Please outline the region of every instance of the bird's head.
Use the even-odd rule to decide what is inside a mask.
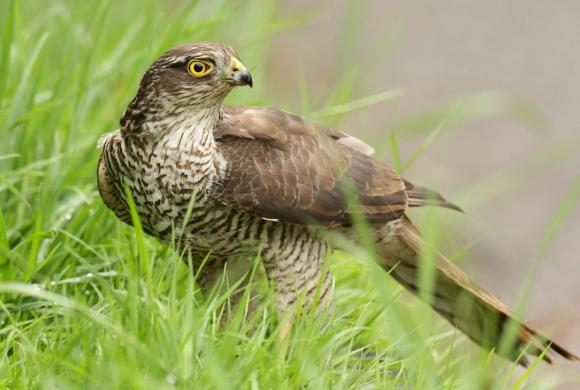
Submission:
[[[138,94],[130,105],[129,110],[143,113],[168,109],[172,111],[181,110],[191,111],[220,106],[226,96],[234,86],[252,86],[252,77],[244,65],[237,59],[234,51],[229,45],[209,42],[202,42],[193,44],[180,46],[167,51],[158,58],[149,68],[142,78]]]

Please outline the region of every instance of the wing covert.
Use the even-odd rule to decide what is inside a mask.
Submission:
[[[320,224],[332,226],[351,224],[352,213],[362,214],[370,221],[388,221],[401,217],[407,206],[407,198],[403,181],[395,171],[371,158],[372,148],[361,141],[331,128],[308,121],[298,116],[269,108],[239,107],[226,107],[224,118],[214,133],[218,146],[218,153],[226,160],[227,169],[221,181],[213,187],[211,197],[233,208],[239,208],[263,218],[303,224]]]

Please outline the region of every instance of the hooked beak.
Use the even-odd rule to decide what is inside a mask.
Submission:
[[[245,66],[236,58],[232,57],[228,71],[226,74],[225,80],[229,83],[234,86],[245,86],[247,85],[251,87],[253,86],[252,78],[250,74],[247,70]]]

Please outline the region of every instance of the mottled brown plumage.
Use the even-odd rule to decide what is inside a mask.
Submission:
[[[386,222],[400,218],[407,206],[405,188],[395,171],[371,158],[361,150],[362,142],[352,145],[355,139],[333,129],[307,121],[297,116],[270,108],[225,107],[223,121],[218,125],[215,137],[219,144],[219,150],[227,161],[235,161],[228,170],[228,174],[212,192],[215,198],[227,205],[266,218],[295,223],[316,223],[328,226],[338,226],[350,223],[350,213],[362,213],[371,222]],[[343,191],[351,188],[358,196],[357,201],[349,205]]]
[[[404,214],[407,208],[430,204],[460,210],[437,193],[404,180],[392,169],[372,158],[373,149],[358,139],[331,128],[273,108],[223,106],[223,99],[235,85],[252,85],[251,77],[227,44],[200,43],[171,49],[153,63],[142,79],[139,91],[121,118],[121,130],[103,137],[98,172],[99,189],[104,202],[124,222],[131,224],[125,187],[130,191],[145,231],[165,242],[175,241],[179,249],[193,258],[196,268],[210,252],[210,258],[201,271],[199,283],[206,291],[225,269],[236,270],[235,278],[242,278],[251,265],[248,261],[260,250],[267,276],[274,283],[279,311],[289,311],[300,300],[307,308],[317,299],[324,304],[331,299],[332,277],[323,265],[325,253],[341,243],[324,233],[329,231],[342,234],[348,240],[358,241],[351,226],[353,214],[360,215],[368,221],[383,267],[412,293],[418,290],[418,258],[424,246],[419,234]],[[496,349],[512,314],[504,304],[479,287],[451,262],[440,255],[436,262],[437,276],[431,304],[440,314],[482,346]],[[519,327],[516,345],[504,355],[514,360],[524,351],[537,356],[546,348],[569,359],[576,357],[514,318]],[[187,209],[191,206],[191,217],[186,220]]]

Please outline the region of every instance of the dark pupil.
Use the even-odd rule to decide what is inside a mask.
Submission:
[[[194,72],[199,73],[201,73],[204,69],[204,65],[200,63],[195,63],[193,69],[194,67]]]

